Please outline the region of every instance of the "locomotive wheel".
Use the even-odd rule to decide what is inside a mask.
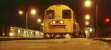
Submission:
[[[44,34],[44,36],[45,39],[49,39],[62,38],[71,38],[71,34],[55,34],[51,33],[48,33]]]
[[[65,38],[71,38],[71,35],[69,34],[65,34]]]

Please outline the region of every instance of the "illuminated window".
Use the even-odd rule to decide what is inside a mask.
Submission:
[[[62,15],[64,19],[70,19],[71,17],[71,11],[69,10],[63,10]]]
[[[54,10],[48,10],[47,12],[46,10],[46,15],[48,19],[54,19]]]

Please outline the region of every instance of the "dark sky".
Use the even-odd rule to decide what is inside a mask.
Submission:
[[[100,13],[99,11],[101,17],[102,16],[111,16],[111,0],[98,0],[98,3],[97,3],[99,7],[98,6]]]
[[[81,9],[79,5],[81,5],[82,2],[79,2],[83,0],[0,0],[0,28],[10,26],[8,25],[12,25],[17,26],[22,27],[20,26],[25,27],[25,15],[21,16],[18,15],[17,12],[19,9],[22,9],[26,11],[28,9],[26,8],[34,7],[38,8],[40,16],[42,17],[45,9],[50,5],[54,4],[61,3],[65,4],[72,8],[75,12],[75,14],[76,18],[82,17],[81,16],[80,12],[81,13],[80,9]],[[98,5],[98,22],[100,27],[104,27],[105,29],[105,26],[104,26],[102,21],[105,15],[106,16],[110,16],[111,18],[111,0],[95,0],[99,2],[95,3]],[[35,21],[31,19],[33,18],[32,16],[29,23],[29,27],[32,28],[37,29],[38,25],[36,22],[33,22]],[[33,26],[35,27],[30,27]]]
[[[20,26],[25,27],[25,15],[21,16],[20,17],[17,13],[19,9],[21,9],[25,11],[28,11],[26,10],[31,8],[29,7],[34,7],[38,9],[40,16],[43,17],[44,10],[50,5],[55,4],[59,4],[57,3],[64,4],[65,4],[71,7],[72,8],[77,9],[78,7],[78,0],[71,0],[73,1],[67,0],[55,0],[57,1],[53,0],[1,0],[0,3],[0,8],[1,6],[0,12],[1,16],[0,14],[1,18],[0,16],[1,21],[0,22],[3,28],[3,25],[5,27],[11,25],[17,26],[22,27]],[[34,27],[38,25],[35,21],[34,23],[34,19],[32,22],[32,19],[28,19],[30,20],[29,23],[29,28],[31,26],[35,26],[32,28],[36,28],[38,27]],[[34,17],[29,17],[32,18]]]

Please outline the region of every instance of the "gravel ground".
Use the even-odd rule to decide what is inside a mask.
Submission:
[[[0,41],[0,50],[111,50],[111,46],[110,48],[109,45],[105,42],[97,40],[86,39],[82,38],[75,38],[73,39],[57,39],[43,40],[18,40],[4,41]]]

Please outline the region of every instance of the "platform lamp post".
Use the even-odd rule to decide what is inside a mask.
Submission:
[[[20,15],[21,15],[25,14],[26,20],[25,26],[27,30],[28,28],[28,20],[29,14],[33,16],[35,16],[37,14],[37,10],[33,8],[29,9],[31,10],[28,9],[24,14],[24,11],[23,10],[19,10],[18,13]]]
[[[85,31],[84,29],[85,33],[87,39],[90,35],[90,31],[89,30],[91,29],[88,28],[91,24],[91,17],[90,13],[86,13],[88,14],[85,14],[84,21],[85,19]],[[86,9],[89,8],[87,9],[91,8],[92,4],[92,0],[84,0],[84,6]],[[88,12],[88,11],[89,10],[85,11]],[[91,31],[92,31],[93,30],[91,30]]]

